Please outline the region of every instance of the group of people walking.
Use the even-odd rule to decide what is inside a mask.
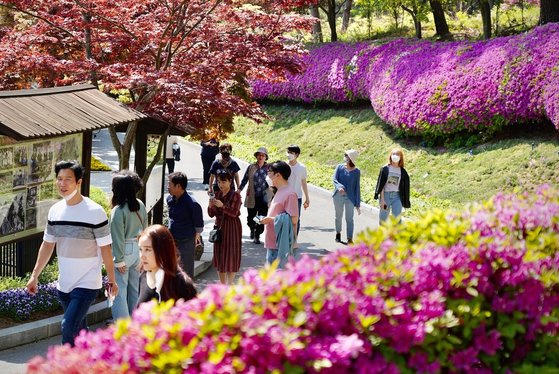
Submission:
[[[242,202],[241,192],[246,188],[244,204],[247,210],[247,225],[250,229],[250,238],[256,244],[262,244],[261,238],[264,233],[264,245],[267,251],[266,260],[271,264],[276,258],[280,258],[280,267],[284,266],[289,256],[297,246],[296,242],[301,206],[308,208],[310,202],[306,180],[307,174],[305,166],[296,161],[301,151],[297,145],[288,146],[286,154],[288,162],[280,161],[268,164],[269,155],[265,147],[258,148],[254,154],[256,161],[248,166],[241,181],[239,175],[240,167],[231,157],[232,145],[228,143],[219,144],[213,139],[201,142],[202,147],[201,156],[204,169],[204,186],[209,192],[208,216],[215,218],[215,228],[221,232],[221,239],[214,243],[213,263],[217,270],[222,283],[231,284],[240,268],[241,261],[242,229],[240,218]],[[207,148],[218,149],[219,153],[211,163],[207,158],[211,151]],[[304,193],[305,203],[301,202]]]
[[[269,233],[274,232],[275,237],[269,238],[266,233],[264,246],[267,250],[267,261],[272,262],[274,258],[278,236],[272,228],[271,216],[275,222],[279,214],[287,212],[292,219],[297,219],[294,228],[293,249],[298,248],[296,239],[300,230],[301,207],[306,209],[311,205],[307,185],[307,169],[298,159],[302,150],[296,145],[290,145],[286,150],[286,168],[279,162],[268,164],[269,155],[265,147],[258,148],[254,154],[256,161],[249,165],[239,184],[239,166],[231,157],[232,145],[228,143],[219,144],[215,139],[201,142],[202,148],[201,156],[204,167],[204,183],[208,181],[207,187],[210,197],[210,207],[208,211],[210,217],[216,217],[216,226],[221,227],[228,217],[233,217],[231,210],[225,215],[220,213],[216,203],[224,198],[224,193],[214,193],[220,190],[221,184],[212,183],[222,175],[231,183],[225,183],[228,193],[234,196],[236,225],[237,229],[226,232],[224,242],[231,237],[231,243],[214,244],[216,255],[226,247],[235,255],[232,268],[238,270],[240,263],[241,230],[238,220],[240,213],[241,197],[240,192],[247,188],[244,203],[247,210],[247,225],[250,229],[250,238],[256,244],[261,244],[261,236],[264,232]],[[357,165],[358,151],[349,148],[344,154],[344,160],[335,169],[333,177],[333,201],[335,213],[335,242],[342,242],[342,221],[345,214],[347,243],[353,244],[354,222],[354,210],[360,215],[361,195],[361,172]],[[379,199],[379,223],[386,221],[390,213],[396,217],[400,216],[403,208],[409,208],[409,176],[404,167],[404,159],[403,150],[393,148],[388,157],[388,163],[380,169],[375,191],[375,199]],[[283,186],[281,179],[272,180],[271,175],[283,177],[290,189],[279,192]],[[220,151],[210,163],[208,157],[209,151],[205,148],[210,148]],[[289,196],[295,192],[297,209],[291,209]],[[218,256],[214,256],[214,263],[218,268],[220,260]],[[223,274],[232,272],[222,267],[223,271],[218,269]],[[278,256],[282,259],[283,251],[279,251]],[[234,195],[230,191],[239,190]],[[230,196],[226,201],[232,201]]]
[[[194,276],[194,261],[187,261],[194,254],[194,245],[199,238],[203,228],[202,212],[194,209],[192,215],[185,216],[177,213],[184,205],[193,204],[185,193],[187,181],[180,173],[170,173],[168,187],[170,194],[167,200],[168,210],[173,217],[170,221],[168,228],[162,225],[148,226],[148,216],[143,202],[136,197],[143,185],[141,178],[133,171],[123,170],[113,174],[112,185],[112,207],[109,224],[112,241],[112,251],[115,270],[115,279],[119,292],[115,297],[111,307],[113,320],[129,317],[138,304],[155,299],[160,302],[170,299],[183,299],[188,300],[196,296],[197,292],[192,280]]]
[[[114,174],[112,181],[112,207],[110,221],[102,207],[80,193],[85,170],[77,161],[60,161],[55,166],[56,186],[63,199],[49,209],[46,226],[36,263],[26,287],[30,294],[38,293],[38,279],[56,247],[59,271],[58,286],[58,297],[64,313],[62,321],[62,343],[72,345],[80,330],[87,328],[86,315],[102,286],[102,265],[104,264],[108,280],[106,290],[114,320],[128,317],[139,304],[155,299],[159,301],[183,299],[188,300],[196,296],[197,292],[191,276],[183,271],[184,266],[179,265],[180,258],[177,246],[181,238],[177,239],[166,226],[158,225],[148,226],[147,212],[143,202],[135,197],[142,186],[142,181],[136,173],[124,170]]]
[[[333,197],[335,212],[335,242],[341,242],[342,220],[345,211],[347,241],[348,245],[353,243],[354,221],[354,209],[360,215],[361,195],[360,185],[361,175],[360,169],[356,166],[359,152],[351,149],[344,152],[343,162],[337,165],[333,177],[334,190]],[[387,164],[381,167],[377,180],[374,199],[379,201],[379,225],[387,220],[391,211],[394,217],[400,217],[403,208],[411,208],[409,197],[410,179],[404,167],[404,157],[402,149],[394,148],[389,155]]]
[[[109,219],[101,206],[79,193],[84,173],[83,167],[74,161],[60,161],[55,167],[57,189],[63,199],[51,207],[36,264],[27,285],[27,291],[37,293],[39,276],[49,260],[56,245],[59,267],[58,296],[64,311],[62,326],[63,343],[73,344],[78,332],[85,327],[85,317],[101,286],[101,267],[104,263],[108,279],[107,291],[114,320],[130,316],[138,304],[155,299],[159,301],[195,298],[197,291],[193,283],[195,247],[201,244],[204,221],[202,207],[187,191],[188,180],[185,173],[173,170],[175,165],[168,160],[168,227],[161,225],[149,226],[146,207],[136,196],[143,186],[141,178],[134,172],[126,170],[115,173],[112,180],[112,208]],[[231,157],[232,145],[211,139],[202,142],[203,182],[209,196],[207,215],[215,219],[214,253],[213,262],[221,283],[232,284],[241,264],[242,228],[240,218],[243,201],[241,193],[246,187],[245,204],[251,241],[261,245],[262,234],[268,265],[279,259],[280,268],[295,254],[300,226],[301,209],[310,207],[306,167],[298,161],[302,150],[295,144],[286,148],[286,161],[268,162],[269,156],[266,147],[259,147],[254,154],[255,162],[249,165],[241,181],[239,177],[240,166]],[[359,152],[350,148],[344,154],[344,160],[336,167],[333,175],[336,241],[341,243],[342,219],[345,213],[347,243],[353,243],[354,209],[360,215],[361,195],[361,172],[357,165]],[[389,153],[388,163],[380,169],[375,191],[375,199],[379,199],[380,222],[387,220],[390,213],[399,218],[403,208],[410,208],[409,196],[410,178],[404,167],[404,154],[399,148]],[[176,152],[180,152],[176,139],[169,139]]]

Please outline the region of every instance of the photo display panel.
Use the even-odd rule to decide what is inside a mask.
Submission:
[[[60,199],[55,184],[54,164],[62,160],[77,160],[81,163],[83,134],[79,133],[60,137],[27,141],[20,142],[6,136],[0,136],[0,244],[18,239],[44,231],[46,223],[48,211],[52,205]]]

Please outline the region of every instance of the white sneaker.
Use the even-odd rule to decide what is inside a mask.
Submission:
[[[208,184],[204,184],[204,188],[207,192],[209,189],[209,185]]]

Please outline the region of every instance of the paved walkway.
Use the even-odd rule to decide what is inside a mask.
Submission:
[[[299,251],[301,255],[308,255],[314,258],[320,257],[345,246],[334,241],[335,234],[334,227],[334,210],[331,196],[331,192],[314,186],[309,186],[309,191],[311,202],[310,208],[302,212],[299,240],[300,247]],[[202,167],[199,154],[200,148],[197,144],[193,144],[179,139],[182,160],[177,163],[175,170],[185,172],[189,178],[188,190],[201,204],[205,213],[205,228],[203,237],[207,239],[207,234],[213,226],[213,220],[208,217],[206,212],[208,201],[207,194],[202,185]],[[44,355],[50,345],[59,343],[61,337],[55,337],[47,340],[11,349],[0,351],[0,373],[25,373],[25,362],[36,355]],[[246,210],[243,206],[241,220],[243,224],[243,254],[241,266],[241,273],[248,268],[263,266],[265,261],[265,250],[262,245],[253,244],[249,237],[249,230],[246,224]],[[101,131],[94,140],[94,153],[116,170],[118,163],[109,138],[107,131]],[[360,216],[355,215],[355,232],[357,233],[369,227],[376,227],[378,220],[378,209],[365,205]],[[201,290],[208,284],[217,282],[218,278],[215,269],[211,266],[208,270],[196,277],[197,287]],[[92,185],[98,186],[110,194],[111,182],[110,172],[92,174]],[[211,260],[211,245],[206,242],[206,251],[202,259],[208,265]],[[241,178],[249,163],[238,160],[241,170]],[[345,221],[343,227],[342,239],[345,240]]]

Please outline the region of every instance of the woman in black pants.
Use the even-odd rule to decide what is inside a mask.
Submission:
[[[201,141],[201,146],[202,148],[200,153],[203,166],[203,183],[206,191],[209,189],[209,183],[210,169],[212,164],[216,157],[219,152],[219,141],[218,143],[214,137],[208,141],[204,140]]]

